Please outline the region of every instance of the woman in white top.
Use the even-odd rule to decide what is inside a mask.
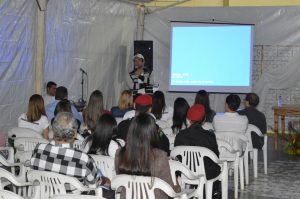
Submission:
[[[115,157],[116,150],[124,145],[125,143],[123,140],[117,139],[116,140],[117,123],[115,119],[112,115],[105,113],[97,120],[95,128],[90,136],[86,138],[83,144],[84,151],[87,151],[88,154],[98,154],[105,155],[113,157]]]
[[[27,113],[23,113],[18,119],[18,127],[30,128],[41,134],[45,139],[49,139],[49,122],[47,118],[44,105],[44,101],[41,95],[35,94],[30,97],[28,106]]]
[[[172,107],[168,107],[165,102],[165,97],[163,92],[161,91],[155,91],[152,97],[153,102],[152,103],[152,108],[151,113],[155,116],[156,120],[160,120],[165,121],[168,125],[169,129],[171,127],[172,123],[173,109]]]

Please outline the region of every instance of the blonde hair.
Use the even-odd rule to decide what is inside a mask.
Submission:
[[[133,102],[132,95],[131,91],[127,90],[123,90],[125,91],[122,91],[121,96],[120,94],[118,105],[119,109],[124,110],[128,108],[133,106]]]
[[[44,101],[41,95],[35,94],[31,96],[29,100],[28,108],[26,116],[27,116],[27,120],[30,122],[38,121],[41,117],[42,115],[46,115],[45,109],[44,106]]]

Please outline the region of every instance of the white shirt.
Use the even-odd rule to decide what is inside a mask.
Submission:
[[[49,104],[55,101],[55,96],[51,96],[47,94],[46,93],[44,97],[43,95],[44,103],[45,108],[48,104]]]
[[[28,128],[32,129],[41,134],[42,134],[44,129],[45,129],[49,126],[49,122],[46,116],[42,115],[40,119],[37,121],[31,122],[27,121],[27,118],[26,113],[22,113],[20,117],[18,119],[18,127]]]
[[[240,115],[238,113],[234,112],[235,113],[226,112],[223,114],[219,114],[218,112],[217,116],[216,114],[213,120],[213,125],[215,132],[236,132],[245,133],[246,130],[248,125],[248,120],[246,116]]]
[[[117,151],[120,147],[116,141],[112,140],[111,139],[108,149],[108,156],[113,157],[114,159],[116,151]],[[83,150],[83,152],[88,153],[89,150],[92,144],[91,140],[88,144],[87,142],[87,144]],[[121,139],[117,139],[117,140],[121,146],[121,147],[125,146],[125,141]]]

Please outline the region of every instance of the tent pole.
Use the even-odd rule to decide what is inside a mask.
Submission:
[[[145,11],[145,6],[143,5],[139,5],[141,6],[137,6],[138,12],[137,26],[136,39],[137,40],[143,40],[144,27]]]
[[[39,94],[43,94],[43,76],[44,76],[43,72],[44,52],[44,43],[45,23],[45,12],[38,9],[37,14],[37,33],[36,31],[37,36],[36,43],[35,70],[35,93]]]

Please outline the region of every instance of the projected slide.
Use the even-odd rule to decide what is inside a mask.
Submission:
[[[232,92],[241,93],[251,91],[251,76],[252,54],[253,43],[252,38],[252,25],[217,24],[195,23],[172,23],[171,59],[170,62],[171,66],[170,71],[170,80],[169,91],[182,91],[186,92],[204,89],[211,92]]]

